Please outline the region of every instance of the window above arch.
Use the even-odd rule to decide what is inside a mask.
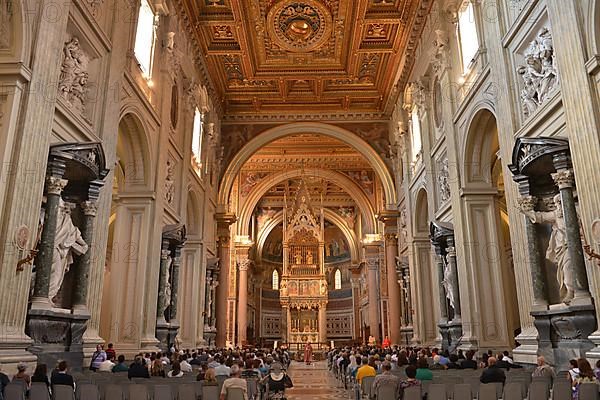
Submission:
[[[479,48],[479,42],[474,9],[471,0],[463,2],[458,12],[457,34],[463,70],[463,74],[467,74],[469,71],[473,61],[477,55]]]
[[[141,70],[144,77],[149,80],[152,75],[153,59],[155,47],[156,36],[155,27],[156,17],[152,8],[148,0],[141,0],[138,16],[137,26],[134,49],[134,55],[139,64]]]
[[[202,170],[202,151],[203,129],[203,116],[199,109],[196,106],[194,113],[193,127],[192,146],[192,164],[199,175]]]
[[[334,278],[334,290],[340,290],[342,287],[342,277],[340,269],[338,269],[335,271]]]
[[[275,290],[279,290],[279,274],[277,270],[275,269],[272,274],[272,289]]]

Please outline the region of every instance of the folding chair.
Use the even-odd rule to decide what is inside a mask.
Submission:
[[[505,385],[502,398],[505,400],[523,400],[524,396],[523,395],[523,390],[522,386],[524,386],[519,382],[510,382]]]
[[[529,392],[528,399],[531,400],[547,400],[550,396],[549,387],[546,381],[537,380],[539,381],[532,381],[529,388]]]
[[[422,400],[421,387],[419,386],[414,386],[405,389],[403,399],[406,400]]]
[[[52,388],[52,400],[75,400],[75,395],[73,387],[65,385],[54,385]],[[30,400],[35,400],[32,396]]]
[[[214,386],[203,386],[202,389],[202,397],[201,395],[202,400],[219,400],[219,397],[220,393],[217,385]]]
[[[482,384],[479,386],[478,397],[479,400],[498,400],[499,397],[497,391],[497,385],[494,383],[489,383],[485,384]]]
[[[196,389],[194,385],[192,384],[182,384],[184,385],[179,385],[178,390],[178,400],[196,400],[197,396]]]
[[[227,391],[226,396],[226,400],[244,400],[244,392],[242,389],[236,388],[228,388]]]
[[[148,393],[148,389],[146,385],[139,385],[135,384],[137,385],[129,385],[128,391],[129,397],[128,395],[128,400],[148,400],[149,396]],[[108,398],[105,400],[113,400]]]
[[[447,389],[445,384],[431,384],[428,389],[428,395],[427,399],[430,400],[447,400]]]
[[[375,398],[378,400],[397,400],[397,393],[396,388],[397,387],[388,385],[384,386],[383,385],[378,388],[376,393],[375,394]]]
[[[43,383],[33,384],[29,391],[29,399],[32,400],[50,400],[50,395],[47,386]],[[54,398],[58,400],[56,397]]]
[[[583,383],[579,385],[579,400],[597,400],[600,398],[599,395],[599,388],[597,384],[595,383]]]
[[[25,392],[26,394],[25,386],[19,383],[9,383],[4,390],[4,396],[5,400],[25,400]]]
[[[105,386],[103,399],[106,400],[122,400],[124,399],[123,390],[121,386],[116,384],[110,384]]]
[[[76,397],[77,400],[99,400],[100,398],[98,386],[93,384],[85,383],[77,384]]]
[[[173,398],[171,387],[172,386],[164,385],[158,385],[154,386],[154,400],[172,400]]]
[[[370,398],[372,395],[372,388],[375,377],[363,377],[361,383],[361,389],[362,395],[368,397],[366,398]]]
[[[553,386],[552,393],[552,400],[571,400],[572,398],[573,392],[571,383],[565,380],[561,381],[555,381]]]
[[[452,400],[472,400],[473,398],[472,392],[473,393],[471,384],[466,383],[462,383],[464,384],[458,384],[454,385],[452,398],[454,399]]]

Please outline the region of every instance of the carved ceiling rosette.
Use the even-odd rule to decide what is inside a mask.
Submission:
[[[267,17],[267,28],[271,38],[280,48],[294,52],[309,52],[320,47],[328,40],[331,35],[333,24],[330,10],[322,3],[312,0],[297,1],[293,0],[285,0],[274,5],[269,11]]]

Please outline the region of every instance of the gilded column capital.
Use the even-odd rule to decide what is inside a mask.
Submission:
[[[398,241],[398,237],[396,233],[387,233],[384,235],[385,241],[385,245],[388,246],[393,246],[397,245]]]
[[[248,259],[245,259],[238,262],[238,267],[240,271],[248,271],[252,263],[252,260]]]
[[[46,178],[47,190],[48,194],[61,195],[62,192],[64,188],[67,184],[68,180],[57,177],[51,176],[50,176]]]
[[[552,178],[559,188],[560,189],[572,188],[575,183],[574,173],[573,173],[572,169],[564,169],[558,171],[555,173],[551,174]]]

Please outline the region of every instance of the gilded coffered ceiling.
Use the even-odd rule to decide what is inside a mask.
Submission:
[[[240,120],[270,117],[285,119],[307,116],[342,115],[376,119],[385,117],[403,84],[412,60],[412,54],[430,5],[431,0],[186,0],[186,9],[206,58],[207,67],[222,101],[226,120]]]

